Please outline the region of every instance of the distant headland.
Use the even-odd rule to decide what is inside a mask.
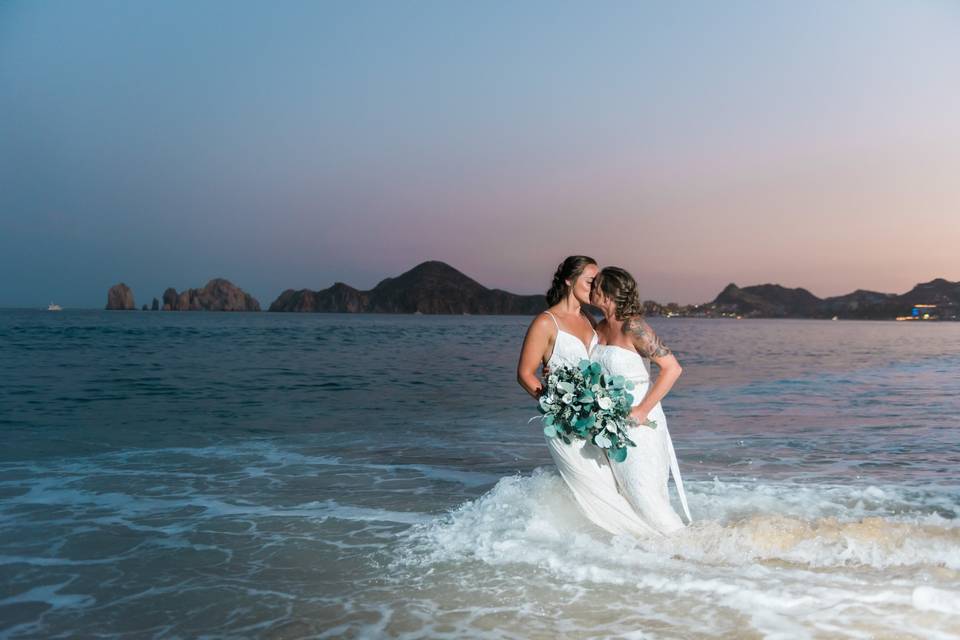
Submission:
[[[339,282],[326,289],[315,291],[307,289],[284,291],[270,306],[268,310],[290,312],[302,311],[315,312],[465,314],[503,315],[508,314],[533,315],[546,309],[544,295],[519,295],[496,289],[489,289],[444,262],[429,260],[396,277],[384,279],[370,291],[361,291]]]
[[[359,290],[340,281],[322,290],[285,290],[268,306],[270,312],[282,312],[519,315],[533,315],[547,308],[544,295],[520,295],[497,289],[489,289],[444,262],[427,261],[398,276],[384,279],[370,290]],[[940,278],[917,285],[907,293],[897,294],[858,290],[846,295],[820,298],[803,288],[787,288],[774,283],[739,287],[732,282],[710,302],[693,305],[663,304],[653,301],[644,301],[645,314],[652,316],[720,318],[798,318],[960,320],[960,283]],[[162,304],[155,298],[141,309],[176,311],[261,311],[256,299],[226,279],[216,277],[200,289],[188,289],[179,293],[171,287],[163,293]],[[106,310],[136,310],[133,293],[125,283],[119,283],[108,290]]]

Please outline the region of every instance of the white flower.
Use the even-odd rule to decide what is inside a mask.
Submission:
[[[607,431],[612,433],[616,433],[617,429],[616,425],[615,423],[611,421],[607,421],[604,426]]]
[[[562,398],[562,402],[565,404],[571,404],[574,398],[572,393],[566,393]]]
[[[548,384],[552,386],[554,386],[558,383],[559,379],[558,378],[555,374],[551,374],[548,378]]]
[[[604,434],[600,434],[594,437],[594,441],[598,447],[603,448],[609,448],[612,443],[610,439]]]
[[[608,397],[602,397],[597,400],[599,408],[603,410],[608,410],[612,408],[613,404],[612,400]]]
[[[594,392],[594,394],[597,394],[600,390],[600,385],[598,384],[594,384],[591,388],[592,392]]]

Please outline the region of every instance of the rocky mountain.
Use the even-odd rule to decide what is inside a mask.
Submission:
[[[227,280],[220,278],[216,278],[209,281],[202,289],[189,289],[179,293],[173,288],[168,288],[163,295],[163,310],[184,311],[261,311],[260,306],[257,300]]]
[[[814,317],[840,317],[854,319],[867,319],[882,315],[886,317],[895,317],[900,314],[898,310],[897,295],[858,289],[852,293],[844,295],[825,298],[818,304],[818,314]]]
[[[821,299],[802,288],[793,289],[771,284],[750,286],[741,288],[734,284],[729,285],[710,303],[697,308],[712,314],[738,315],[744,317],[839,318],[854,319],[890,319],[910,315],[915,305],[937,305],[929,312],[938,319],[957,319],[960,315],[960,282],[952,282],[939,278],[928,282],[919,284],[904,294],[883,293],[865,290],[857,290],[849,294]]]
[[[900,300],[912,304],[934,304],[947,306],[960,304],[960,282],[951,282],[941,277],[928,282],[918,284],[908,292],[899,296]]]
[[[533,315],[547,308],[543,295],[518,295],[497,289],[488,289],[451,266],[439,261],[427,261],[396,277],[384,279],[369,291],[361,291],[343,283],[337,283],[326,289],[315,291],[305,289],[284,291],[270,306],[269,311],[296,311],[360,313],[487,314],[518,314]]]
[[[810,317],[816,310],[821,300],[804,288],[791,289],[775,284],[755,285],[741,288],[731,282],[712,302],[715,307],[734,310],[741,315],[771,317]]]
[[[106,310],[135,310],[136,308],[132,291],[127,285],[121,282],[113,286],[108,290],[107,299]]]
[[[327,312],[334,311],[352,313],[356,313],[368,311],[369,297],[366,292],[362,292],[341,282],[337,282],[327,289],[316,291],[306,289],[298,290],[287,289],[270,306],[269,311],[314,312]]]

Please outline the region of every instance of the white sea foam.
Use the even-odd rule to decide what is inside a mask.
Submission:
[[[700,563],[737,563],[758,560],[783,561],[813,567],[861,565],[879,568],[927,564],[960,571],[960,527],[957,520],[949,520],[927,509],[891,515],[881,499],[899,505],[898,490],[854,487],[724,483],[718,481],[690,483],[691,505],[697,522],[673,537],[629,541],[634,552],[679,557]],[[411,534],[431,538],[434,553],[465,554],[497,562],[511,557],[511,546],[520,549],[519,557],[529,558],[531,543],[570,544],[579,540],[587,547],[628,544],[623,540],[612,540],[585,522],[555,473],[539,471],[531,477],[505,477],[493,490],[476,500],[465,504],[451,515]],[[865,494],[879,501],[869,508],[862,503]]]
[[[925,611],[934,611],[956,615],[960,615],[960,591],[949,591],[930,587],[922,586],[914,589],[912,595],[912,604],[918,609]]]
[[[960,627],[960,526],[938,514],[937,509],[956,508],[949,495],[934,491],[911,510],[903,510],[905,488],[756,483],[690,482],[688,488],[695,524],[671,538],[637,539],[611,536],[593,527],[582,517],[559,478],[551,471],[537,471],[530,477],[505,477],[488,493],[445,516],[411,530],[397,570],[418,570],[424,581],[441,580],[446,571],[461,587],[479,592],[500,590],[510,577],[533,586],[547,582],[580,585],[594,592],[593,601],[604,597],[645,620],[660,617],[678,628],[688,628],[690,614],[715,616],[719,630],[733,630],[746,619],[753,630],[771,638],[812,638],[832,629],[838,637],[881,637],[896,630],[950,638]],[[606,624],[598,618],[590,633],[602,634]],[[940,618],[919,615],[920,611],[937,613]]]
[[[47,525],[70,533],[52,535],[45,550],[34,544],[11,550],[0,561],[20,574],[22,597],[63,607],[78,606],[28,584],[30,568],[74,573],[122,563],[127,571],[159,553],[185,566],[240,567],[245,579],[256,580],[274,558],[283,566],[317,566],[341,556],[359,572],[388,567],[375,584],[353,593],[346,585],[335,606],[346,608],[334,628],[354,637],[662,637],[658,629],[686,636],[760,635],[773,638],[836,637],[869,638],[905,635],[952,638],[960,624],[956,610],[960,593],[960,493],[950,488],[897,485],[799,483],[716,479],[687,482],[695,524],[674,537],[641,540],[608,536],[583,518],[553,470],[503,478],[484,494],[439,517],[416,510],[423,502],[405,495],[436,486],[456,497],[496,480],[491,474],[417,463],[388,465],[285,450],[267,442],[226,448],[138,450],[55,463],[58,473],[41,463],[15,467],[0,484],[7,493],[0,516],[13,524],[26,513],[41,513]],[[315,495],[328,482],[380,492],[376,502],[346,489]],[[116,546],[96,547],[95,538],[117,530],[122,536]],[[142,540],[137,546],[122,542],[123,535]],[[163,594],[143,594],[144,602]]]

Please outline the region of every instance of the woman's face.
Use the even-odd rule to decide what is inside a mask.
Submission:
[[[586,266],[582,272],[571,284],[571,289],[574,296],[581,304],[590,304],[590,299],[593,280],[599,272],[599,266],[592,264]]]
[[[609,310],[610,300],[599,287],[593,287],[591,292],[590,303],[601,310],[606,314]]]
[[[597,307],[602,309],[603,303],[605,298],[600,288],[595,286],[596,287],[592,287],[590,298],[590,304]]]

